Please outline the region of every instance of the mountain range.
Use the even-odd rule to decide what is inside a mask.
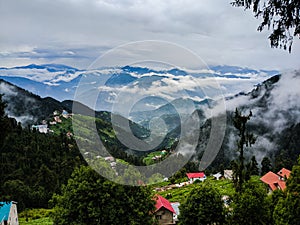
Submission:
[[[112,96],[112,90],[120,91],[124,85],[130,89],[138,87],[137,90],[153,88],[157,85],[170,85],[170,81],[186,83],[187,79],[200,77],[206,81],[211,77],[223,82],[221,86],[226,92],[224,97],[226,106],[226,114],[227,120],[225,136],[222,146],[215,161],[219,164],[228,165],[231,159],[235,158],[236,132],[232,124],[232,116],[236,107],[246,113],[251,110],[254,115],[249,124],[250,128],[257,136],[257,140],[254,146],[246,151],[246,156],[256,155],[259,162],[266,154],[274,159],[279,152],[292,160],[296,160],[295,155],[300,154],[298,149],[300,137],[300,94],[298,90],[298,86],[300,79],[299,71],[293,71],[276,76],[276,71],[260,71],[235,67],[220,66],[210,68],[215,72],[191,74],[183,70],[175,69],[164,71],[157,71],[146,68],[134,67],[127,67],[94,71],[85,71],[60,65],[31,65],[26,67],[1,68],[0,93],[5,94],[4,98],[8,103],[7,111],[9,115],[16,118],[20,121],[31,123],[40,121],[52,114],[54,110],[72,110],[73,101],[65,100],[61,102],[62,98],[67,98],[63,88],[67,86],[70,88],[79,83],[81,78],[91,74],[92,78],[101,76],[105,77],[106,96]],[[190,94],[197,90],[186,87],[190,96],[175,96],[166,101],[160,96],[148,96],[137,103],[141,105],[131,107],[131,112],[126,116],[120,116],[125,120],[129,119],[135,122],[130,122],[135,128],[135,135],[140,133],[140,137],[149,135],[150,128],[149,124],[153,118],[161,118],[167,126],[166,140],[175,140],[180,138],[180,126],[183,118],[179,116],[176,108],[179,104],[183,108],[190,104],[194,106],[193,110],[200,116],[201,123],[199,139],[194,159],[198,159],[204,152],[210,137],[211,121],[210,110],[215,110],[217,116],[220,104],[218,99],[212,99],[207,96],[197,96]],[[48,91],[54,95],[61,95],[58,100],[51,97],[41,97],[33,91],[41,87],[40,91]],[[102,119],[106,124],[110,122],[111,112],[100,111],[96,113],[96,117]],[[93,110],[82,104],[84,111]],[[130,96],[123,91],[124,96]],[[22,88],[16,87],[18,83]],[[220,114],[225,113],[221,109]],[[38,76],[36,71],[41,72]],[[151,107],[142,108],[146,105]],[[113,114],[119,115],[112,110]],[[166,141],[162,144],[168,144]],[[103,103],[108,104],[105,100]]]
[[[167,103],[160,101],[161,98],[170,101],[180,98],[189,98],[196,102],[204,101],[207,98],[212,98],[222,94],[226,96],[232,95],[241,91],[250,91],[254,85],[278,73],[278,71],[255,70],[253,69],[230,66],[212,66],[204,70],[187,71],[183,69],[174,68],[162,70],[138,67],[126,66],[118,68],[105,68],[90,70],[82,70],[63,65],[55,64],[46,64],[40,65],[30,64],[32,65],[7,68],[0,68],[0,78],[42,97],[51,97],[60,101],[72,99],[76,98],[86,105],[98,111],[112,111],[117,100],[122,100],[122,96],[132,96],[138,94],[143,97],[146,95],[148,99],[134,105],[131,111],[144,111],[156,109]],[[98,96],[97,103],[89,100],[91,95]]]

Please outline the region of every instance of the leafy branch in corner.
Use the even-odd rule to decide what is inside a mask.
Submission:
[[[300,0],[240,0],[234,0],[231,4],[236,7],[242,7],[246,10],[251,8],[256,18],[262,18],[262,22],[260,24],[257,29],[260,32],[266,28],[273,31],[268,38],[270,42],[272,48],[282,48],[289,51],[291,53],[293,41],[293,37],[297,36],[300,38]]]

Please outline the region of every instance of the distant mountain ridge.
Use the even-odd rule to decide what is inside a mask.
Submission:
[[[150,91],[155,88],[155,85],[161,85],[161,87],[167,87],[174,83],[182,84],[190,79],[197,79],[202,86],[205,79],[216,78],[226,81],[224,84],[221,84],[223,88],[233,93],[236,93],[244,89],[235,83],[242,79],[249,82],[248,88],[255,84],[260,82],[269,77],[278,73],[277,71],[273,71],[257,70],[246,68],[231,66],[213,66],[204,70],[194,71],[188,71],[178,68],[160,70],[143,67],[126,66],[117,68],[104,68],[89,70],[82,70],[69,66],[57,64],[43,64],[41,65],[31,64],[26,66],[20,66],[9,68],[0,68],[0,78],[13,84],[21,87],[29,91],[42,97],[51,97],[61,101],[70,99],[74,99],[80,81],[83,81],[89,90],[96,90],[102,86],[106,87],[105,91],[101,92],[102,98],[96,106],[98,110],[110,111],[113,104],[112,96],[116,95],[119,90],[115,88],[122,87],[133,88],[141,90],[149,89]],[[186,92],[194,101],[204,100],[203,94],[198,91],[192,91],[188,87]],[[154,107],[159,107],[159,104]],[[232,82],[231,84],[227,80]]]
[[[258,138],[256,144],[246,152],[246,156],[256,155],[259,162],[266,155],[274,158],[278,153],[286,155],[287,159],[295,160],[295,156],[299,150],[295,147],[300,139],[299,134],[300,115],[299,90],[292,87],[299,83],[300,77],[300,73],[296,71],[289,74],[276,75],[260,83],[250,92],[241,92],[230,97],[226,97],[227,113],[227,126],[225,138],[218,156],[215,161],[215,164],[222,164],[226,166],[235,155],[235,134],[231,119],[236,106],[244,112],[252,111],[254,115],[249,124],[251,128],[255,133]],[[37,122],[52,114],[54,110],[64,110],[71,111],[73,104],[73,100],[68,100],[61,102],[49,97],[43,98],[36,95],[3,80],[0,80],[0,93],[5,93],[4,98],[8,103],[8,114],[19,119],[19,121],[30,121]],[[136,116],[140,124],[132,123],[136,134],[147,135],[148,130],[147,121],[152,116],[161,117],[169,126],[169,132],[166,140],[162,145],[167,145],[169,140],[175,140],[180,138],[180,121],[176,112],[171,110],[172,106],[167,103],[160,102],[160,106],[151,111],[142,112],[137,110],[130,116]],[[197,113],[202,119],[198,146],[194,159],[200,159],[202,155],[210,135],[210,119],[207,115],[205,110],[197,109]],[[110,122],[111,117],[109,112],[96,112],[96,118],[101,119],[105,125]],[[211,103],[209,99],[197,102],[193,101],[193,104],[203,105],[211,104],[211,107],[217,107],[217,102]],[[83,104],[79,108],[84,112],[95,112]],[[177,103],[186,99],[176,99]]]

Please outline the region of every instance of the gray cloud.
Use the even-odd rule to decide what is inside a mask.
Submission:
[[[270,49],[267,39],[267,32],[259,34],[256,30],[259,21],[253,18],[252,14],[241,9],[231,7],[228,1],[168,0],[164,1],[156,0],[146,0],[142,1],[134,0],[119,1],[95,0],[84,1],[80,0],[33,0],[29,2],[18,0],[0,1],[0,25],[2,30],[0,38],[0,50],[1,66],[10,66],[17,64],[37,63],[49,61],[59,63],[64,63],[83,68],[88,66],[94,58],[103,53],[105,49],[109,49],[128,42],[152,39],[168,41],[182,45],[192,50],[205,60],[209,64],[227,64],[269,69],[294,68],[298,63],[300,45],[299,41],[295,40],[293,53],[289,54],[281,50]],[[59,50],[57,54],[40,53],[44,49],[50,49]],[[34,50],[38,53],[36,58],[31,54]],[[85,51],[73,51],[73,49],[88,49]],[[71,52],[76,54],[67,54]]]
[[[261,128],[267,129],[267,133],[255,133],[258,138],[253,148],[250,148],[248,154],[249,157],[254,154],[260,162],[264,156],[268,154],[268,152],[274,152],[277,147],[274,138],[278,137],[283,130],[294,124],[300,123],[300,93],[299,89],[300,79],[300,70],[283,72],[279,81],[275,83],[273,89],[265,96],[266,91],[262,85],[262,90],[260,94],[257,98],[253,98],[244,95],[236,97],[225,102],[228,111],[233,112],[236,108],[240,108],[247,106],[247,109],[253,111],[253,118],[251,118],[250,123],[256,126],[256,132],[260,132]],[[236,148],[236,136],[230,132],[227,144],[231,150]],[[264,97],[265,105],[258,102],[262,100],[263,95]],[[215,109],[221,113],[223,112],[218,109],[218,104]],[[233,155],[228,156],[233,158]]]

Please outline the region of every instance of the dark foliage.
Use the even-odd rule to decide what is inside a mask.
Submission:
[[[6,116],[3,110],[6,105],[2,101],[2,96],[0,96],[0,105],[1,109],[0,122],[1,129],[0,156],[0,192],[1,200],[17,201],[19,210],[26,208],[37,207],[48,207],[48,202],[54,192],[59,190],[62,184],[66,183],[67,180],[76,166],[84,163],[76,146],[75,141],[63,135],[58,136],[41,134],[29,129],[25,129],[13,119]]]
[[[80,167],[74,171],[66,186],[63,186],[61,195],[55,195],[51,201],[54,206],[54,211],[53,215],[54,223],[58,225],[83,225],[87,224],[94,225],[113,225],[126,224],[137,225],[141,224],[150,225],[155,224],[152,214],[155,208],[154,205],[155,203],[150,189],[146,187],[140,186],[137,187],[120,185],[105,179],[89,167]]]

